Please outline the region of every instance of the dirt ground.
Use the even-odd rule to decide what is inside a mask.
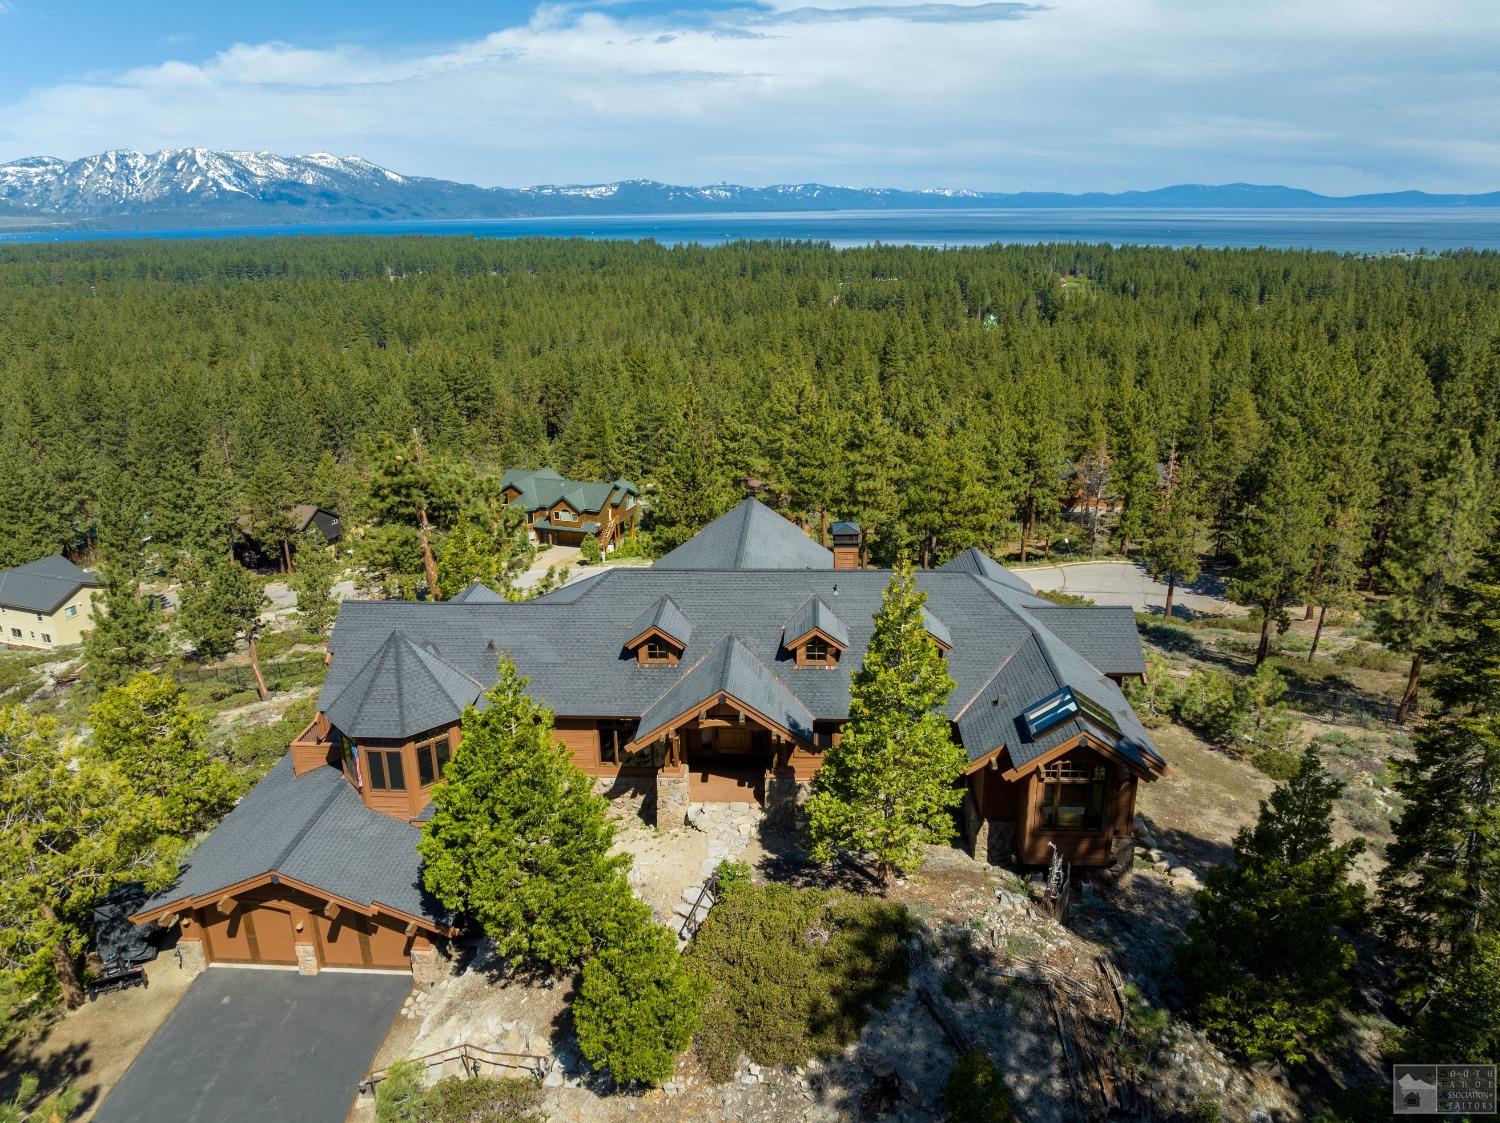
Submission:
[[[178,966],[174,955],[167,952],[145,966],[149,986],[104,995],[72,1012],[61,1015],[0,1057],[0,1099],[9,1094],[13,1081],[26,1071],[37,1075],[44,1093],[71,1082],[80,1092],[79,1123],[90,1120],[100,1104],[185,992],[190,981]]]

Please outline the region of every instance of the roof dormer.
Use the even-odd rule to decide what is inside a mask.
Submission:
[[[945,624],[924,607],[923,612],[923,622],[925,630],[936,645],[940,653],[945,656],[952,651],[953,646],[951,633]]]
[[[678,606],[668,597],[662,596],[638,618],[632,628],[632,634],[624,646],[641,664],[674,666],[678,664],[691,637],[692,625]]]
[[[783,646],[793,657],[797,666],[833,667],[850,642],[847,628],[827,604],[814,595],[785,623],[783,631]]]

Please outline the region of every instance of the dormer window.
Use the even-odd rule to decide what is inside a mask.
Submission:
[[[833,667],[837,662],[840,649],[826,638],[816,635],[811,635],[795,650],[796,663],[801,666],[814,666]]]
[[[678,660],[678,653],[664,640],[657,638],[651,638],[641,645],[638,657],[640,662],[650,665],[675,665]]]
[[[691,637],[691,624],[675,603],[669,597],[661,597],[643,612],[632,627],[632,634],[624,646],[642,665],[673,666],[678,664]]]

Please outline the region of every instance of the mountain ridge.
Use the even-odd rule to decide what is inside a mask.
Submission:
[[[1349,196],[1326,196],[1300,188],[1251,184],[1178,184],[1156,189],[1119,192],[983,192],[964,189],[854,188],[812,183],[752,187],[728,183],[688,186],[636,179],[609,183],[487,187],[394,172],[361,157],[318,152],[300,156],[183,147],[151,153],[114,149],[72,160],[37,155],[0,164],[0,216],[100,228],[128,227],[166,220],[208,226],[343,221],[498,218],[789,211],[1011,209],[1285,209],[1452,208],[1500,206],[1500,191],[1471,195],[1403,191]]]

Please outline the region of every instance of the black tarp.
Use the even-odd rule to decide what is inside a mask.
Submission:
[[[130,923],[128,917],[146,903],[147,896],[141,883],[128,883],[117,888],[100,899],[93,908],[96,950],[102,962],[108,966],[143,963],[157,956],[156,936],[159,926],[153,921],[138,925]]]

